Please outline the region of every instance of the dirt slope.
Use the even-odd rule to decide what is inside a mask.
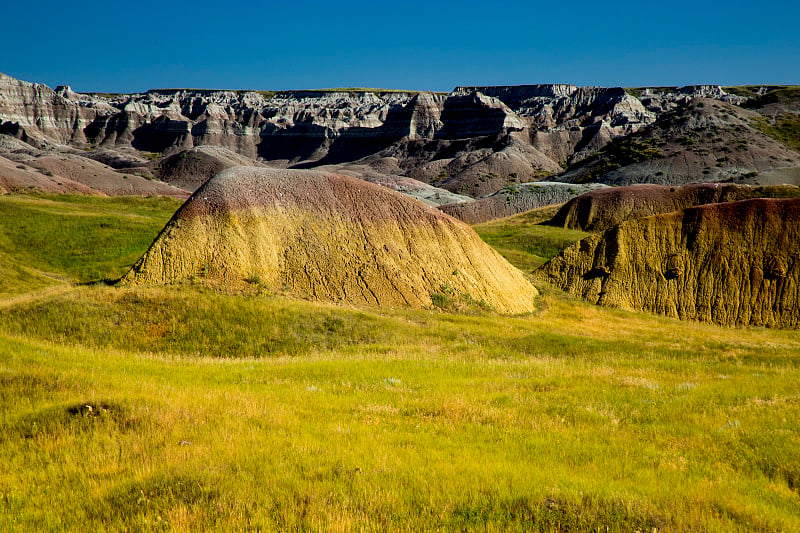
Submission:
[[[793,328],[800,326],[800,199],[756,199],[707,205],[629,221],[604,232],[595,234],[566,249],[536,272],[537,276],[564,290],[598,304],[632,310],[645,310],[673,317],[732,325],[748,325]]]
[[[111,195],[167,195],[183,198],[187,197],[187,191],[156,180],[149,179],[130,172],[118,172],[104,164],[81,156],[69,154],[45,155],[37,158],[34,164],[55,176],[59,176],[82,184],[94,190]]]
[[[194,191],[210,178],[223,170],[236,166],[259,166],[255,160],[245,157],[225,148],[216,146],[200,146],[178,152],[159,161],[154,167],[154,174],[159,180],[189,191]]]
[[[87,186],[72,180],[55,175],[43,168],[37,166],[31,162],[24,163],[10,160],[0,156],[0,194],[28,192],[63,193],[94,194],[101,194]]]
[[[438,298],[453,297],[482,302],[500,313],[531,312],[537,291],[524,276],[484,243],[468,226],[399,193],[350,177],[321,172],[238,167],[226,170],[208,181],[176,214],[145,254],[124,279],[125,283],[166,283],[198,276],[233,285],[256,280],[272,288],[300,297],[355,304],[429,306]]]

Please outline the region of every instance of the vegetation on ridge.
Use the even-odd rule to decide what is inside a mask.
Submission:
[[[755,128],[774,139],[795,150],[800,152],[800,115],[791,112],[787,112],[770,121],[769,119],[760,117],[751,122]]]

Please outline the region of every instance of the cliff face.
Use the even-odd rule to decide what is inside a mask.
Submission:
[[[143,94],[115,95],[76,94],[68,87],[60,87],[57,91],[0,74],[0,131],[27,140],[76,146],[131,146],[141,151],[161,152],[203,145],[220,146],[248,157],[293,162],[324,160],[325,164],[352,161],[385,148],[401,139],[462,139],[522,131],[591,128],[605,122],[618,134],[629,131],[653,119],[639,103],[621,89],[601,89],[551,85],[512,87],[459,88],[450,94],[354,91],[288,91],[274,94],[238,91],[190,90],[154,90]]]
[[[603,146],[615,137],[632,133],[655,120],[657,115],[646,109],[638,99],[630,95],[622,88],[585,87],[563,84],[544,85],[457,87],[453,94],[463,94],[476,91],[500,100],[516,113],[525,124],[530,136],[530,142],[540,151],[557,162],[577,161]]]
[[[107,103],[88,98],[80,98],[74,93],[65,89],[59,92],[54,91],[45,85],[21,81],[0,73],[0,132],[13,135],[35,146],[41,146],[49,143],[85,145],[86,140],[84,131],[97,117],[113,113],[114,109]]]
[[[758,199],[701,206],[625,222],[602,233],[597,233],[568,248],[537,271],[537,276],[564,290],[598,304],[632,310],[644,310],[682,319],[712,322],[725,325],[748,325],[793,328],[800,327],[800,199]]]
[[[586,125],[603,121],[614,127],[631,131],[654,120],[656,115],[647,111],[638,99],[626,93],[623,88],[587,87],[579,87],[572,85],[550,85],[497,86],[475,87],[457,87],[454,91],[455,95],[467,94],[477,92],[500,100],[521,117],[526,117],[529,125],[541,128],[551,128],[561,125],[568,128],[577,125]]]

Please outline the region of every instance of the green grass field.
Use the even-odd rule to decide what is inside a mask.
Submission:
[[[557,210],[551,205],[514,216],[473,226],[481,238],[499,252],[511,263],[524,272],[530,273],[569,245],[589,235],[580,231],[541,225],[541,223],[551,218]]]
[[[536,314],[513,318],[402,309],[351,308],[290,299],[258,289],[240,295],[198,285],[123,289],[93,281],[121,276],[178,207],[168,200],[0,196],[0,262],[42,273],[43,280],[22,270],[0,293],[0,531],[270,531],[274,530],[391,531],[799,531],[800,523],[800,338],[795,331],[718,327],[595,307],[543,287]],[[517,253],[518,265],[528,269],[548,256],[555,245],[581,235],[529,225],[521,217],[480,227],[483,238]],[[41,237],[58,225],[62,244]],[[27,242],[21,224],[40,237]]]

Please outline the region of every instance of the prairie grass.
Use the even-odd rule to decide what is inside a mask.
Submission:
[[[751,121],[753,127],[796,151],[800,150],[800,115],[790,112],[786,112],[776,117],[770,122],[766,118],[760,117]]]
[[[3,264],[22,264],[50,274],[53,278],[79,282],[85,282],[121,276],[149,245],[180,204],[179,200],[165,197],[153,198],[127,197],[103,198],[60,195],[0,195],[0,269]],[[6,293],[14,285],[7,283]]]
[[[77,286],[64,283],[57,291],[0,303],[0,380],[0,531],[247,531],[252,530],[413,531],[436,530],[489,531],[800,531],[800,339],[795,331],[721,327],[595,307],[543,286],[537,313],[518,317],[402,309],[351,308],[291,299],[257,290],[235,294],[197,285],[132,289],[102,285]],[[97,271],[107,278],[122,262],[107,260]],[[94,198],[99,210],[108,200]]]
[[[588,233],[541,224],[551,218],[557,210],[552,206],[548,206],[510,217],[475,225],[474,229],[486,243],[493,247],[515,266],[524,272],[530,273],[556,255],[567,246],[584,238]]]

